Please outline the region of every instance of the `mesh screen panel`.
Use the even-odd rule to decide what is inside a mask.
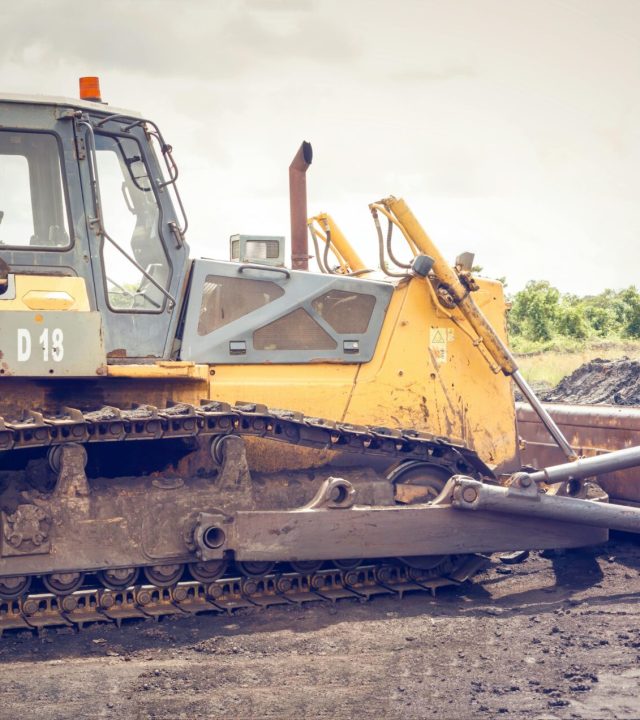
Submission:
[[[273,282],[244,278],[233,278],[221,276],[208,275],[205,281],[198,325],[198,334],[203,336],[271,302],[284,294],[284,290]]]
[[[343,334],[366,333],[376,301],[372,295],[335,290],[331,290],[313,301],[312,305],[315,311],[337,332]]]
[[[323,330],[303,308],[298,309],[279,319],[261,328],[254,333],[253,340],[254,348],[258,350],[323,350],[336,349],[337,345],[334,339]]]

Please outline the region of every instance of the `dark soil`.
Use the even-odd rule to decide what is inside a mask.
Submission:
[[[640,362],[626,358],[616,360],[595,359],[582,365],[571,374],[565,378],[554,388],[541,394],[541,399],[547,402],[561,402],[585,404],[604,404],[629,406],[640,405]]]
[[[472,584],[441,591],[437,597],[410,595],[401,600],[382,596],[364,604],[351,601],[274,608],[249,615],[188,617],[157,622],[130,621],[121,627],[93,625],[78,633],[68,628],[44,632],[41,638],[24,632],[0,638],[0,719],[62,720],[69,718],[168,719],[385,718],[518,718],[535,719],[640,718],[640,556],[637,545],[622,538],[603,546],[546,558],[534,553],[522,565],[502,565],[498,560]]]

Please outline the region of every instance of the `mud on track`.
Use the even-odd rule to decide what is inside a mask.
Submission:
[[[474,584],[441,592],[435,600],[426,595],[407,596],[403,601],[382,597],[365,604],[344,600],[336,606],[319,604],[270,609],[253,615],[209,616],[127,623],[122,629],[98,624],[78,633],[66,629],[46,632],[40,638],[24,632],[0,639],[0,717],[44,720],[93,717],[102,718],[622,718],[640,718],[640,546],[623,538],[604,547],[571,552],[548,559],[534,553],[523,565],[505,566],[496,561]]]

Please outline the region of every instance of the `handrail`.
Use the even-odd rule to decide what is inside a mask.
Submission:
[[[257,270],[262,271],[279,273],[285,275],[288,280],[290,277],[290,273],[288,269],[280,267],[265,265],[249,263],[244,263],[238,267],[238,273],[242,273],[246,270]]]

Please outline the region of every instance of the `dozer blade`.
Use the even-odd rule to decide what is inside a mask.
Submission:
[[[640,437],[640,407],[610,405],[554,404],[544,403],[547,410],[581,456],[591,456],[603,454],[634,445]],[[522,462],[527,466],[542,467],[562,462],[564,458],[557,446],[549,441],[548,434],[535,412],[525,403],[516,403],[519,434],[524,442],[524,449],[521,455]],[[635,482],[634,470],[621,470],[598,476],[598,482],[608,495],[615,501],[640,504],[640,484]]]

